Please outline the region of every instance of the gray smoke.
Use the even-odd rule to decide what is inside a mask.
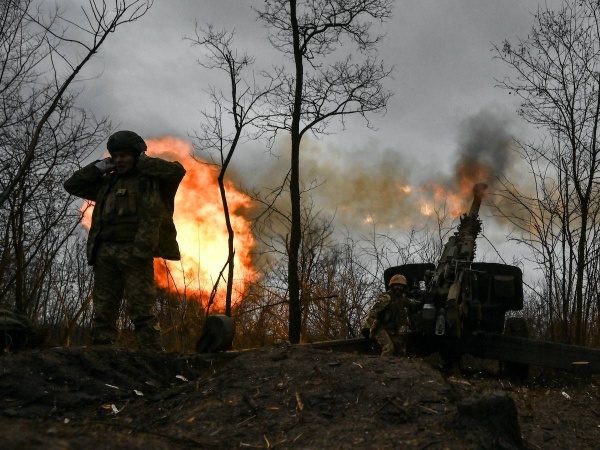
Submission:
[[[495,110],[485,109],[463,121],[459,128],[458,143],[458,150],[459,157],[455,165],[453,184],[460,183],[466,179],[476,182],[484,182],[491,185],[499,175],[505,175],[512,164],[512,155],[511,146],[513,141],[512,132],[512,122],[507,115]],[[486,176],[488,179],[479,179]]]

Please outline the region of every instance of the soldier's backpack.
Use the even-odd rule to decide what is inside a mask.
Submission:
[[[25,347],[32,333],[31,325],[26,315],[3,309],[0,309],[0,346],[2,350],[17,350]]]

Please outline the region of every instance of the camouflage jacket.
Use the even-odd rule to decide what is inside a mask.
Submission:
[[[129,179],[128,183],[135,183],[137,192],[136,206],[138,222],[132,239],[134,244],[134,255],[145,258],[160,257],[172,260],[181,259],[176,237],[177,232],[173,220],[175,194],[186,172],[180,162],[169,162],[159,158],[152,158],[142,154],[131,172],[126,175]],[[94,162],[75,172],[63,185],[70,194],[95,202],[87,245],[87,255],[88,263],[93,265],[100,234],[102,230],[102,213],[106,208],[105,203],[109,200],[111,188],[116,184],[117,175],[113,173],[103,174],[95,166]]]
[[[368,328],[372,336],[378,329],[383,328],[395,334],[399,332],[400,328],[408,325],[408,319],[407,306],[418,306],[422,304],[418,301],[408,297],[404,294],[398,295],[389,290],[379,296],[367,315],[363,328]]]

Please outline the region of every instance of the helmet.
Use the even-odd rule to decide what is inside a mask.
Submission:
[[[400,274],[395,274],[397,275],[392,276],[388,284],[388,286],[391,286],[395,284],[400,284],[405,286],[407,285],[407,281],[405,276]]]
[[[135,132],[123,130],[124,131],[117,131],[109,137],[107,144],[107,148],[112,157],[114,151],[126,151],[131,153],[137,158],[141,153],[146,151],[147,147],[145,141],[137,134]]]

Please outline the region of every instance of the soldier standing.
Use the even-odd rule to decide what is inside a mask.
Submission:
[[[140,136],[131,131],[119,131],[110,136],[107,147],[110,157],[92,163],[75,172],[63,185],[70,194],[95,202],[87,245],[88,262],[94,269],[92,345],[109,345],[114,343],[118,335],[117,322],[123,297],[127,300],[127,311],[135,328],[136,339],[141,348],[162,351],[162,347],[159,324],[154,311],[156,299],[153,258],[158,257],[179,261],[180,256],[173,219],[175,193],[186,172],[181,163],[145,156],[146,144]]]
[[[370,336],[376,339],[381,346],[383,356],[396,355],[404,355],[406,351],[405,344],[401,338],[400,333],[408,331],[408,318],[407,307],[412,306],[420,306],[422,302],[410,298],[405,295],[407,281],[404,275],[396,274],[390,280],[388,284],[388,291],[380,295],[368,314],[363,327],[363,333],[366,337]]]

